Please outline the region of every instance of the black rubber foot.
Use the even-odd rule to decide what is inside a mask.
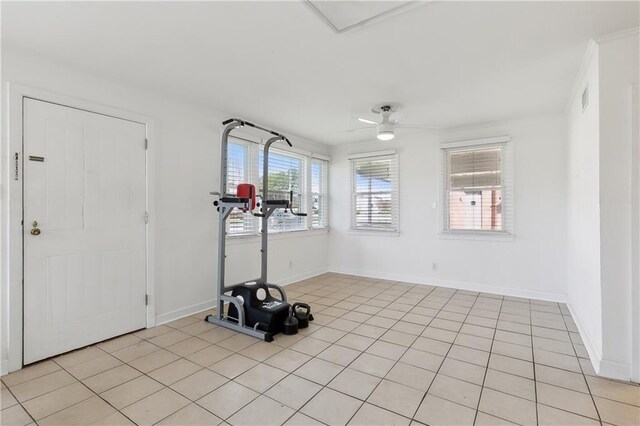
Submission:
[[[273,342],[274,338],[272,334],[269,333],[265,335],[265,339],[263,339],[267,342]]]
[[[209,322],[209,318],[213,315],[207,315],[204,319],[205,322]]]

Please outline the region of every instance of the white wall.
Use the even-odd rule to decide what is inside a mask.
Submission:
[[[230,116],[221,112],[162,97],[159,93],[144,92],[52,63],[40,57],[9,46],[2,46],[2,103],[6,106],[6,83],[9,81],[145,115],[154,119],[155,129],[151,143],[155,160],[155,212],[151,218],[156,234],[155,244],[156,314],[159,321],[165,321],[213,305],[216,263],[217,217],[209,191],[219,189],[219,142],[220,122]],[[327,270],[327,233],[315,231],[274,238],[270,245],[270,281],[284,283],[323,272]],[[246,267],[243,259],[253,255],[257,249],[257,238],[234,241],[229,251],[230,270],[238,271],[237,277],[230,275],[230,279],[239,278]],[[4,365],[7,358],[8,312],[6,270],[2,271],[2,350],[0,357]],[[288,134],[296,147],[328,155],[328,147]],[[2,132],[2,154],[6,154],[7,134]],[[3,128],[6,129],[7,107],[2,114]],[[2,201],[5,206],[6,185],[2,186]],[[3,208],[3,224],[6,224],[6,214]]]
[[[432,283],[506,294],[564,301],[566,293],[566,120],[562,114],[446,132],[440,135],[399,134],[391,143],[374,141],[333,147],[330,179],[330,211],[331,225],[329,249],[329,269],[335,271],[422,283]],[[439,208],[433,210],[432,202],[440,203],[440,142],[481,138],[511,135],[514,159],[515,237],[512,241],[465,240],[444,238],[439,233]],[[366,235],[349,231],[349,167],[348,154],[395,148],[399,152],[400,232],[398,236]]]
[[[592,41],[586,54],[578,76],[572,99],[568,108],[568,180],[567,205],[568,258],[567,269],[568,302],[592,359],[600,360],[602,356],[602,331],[600,249],[599,144],[599,99],[598,46]],[[584,112],[582,106],[582,93],[588,85],[589,102]]]
[[[602,297],[602,329],[603,345],[601,374],[629,380],[631,368],[632,316],[631,244],[632,222],[632,186],[631,97],[633,84],[638,84],[640,75],[639,56],[640,37],[637,29],[626,36],[606,39],[599,42],[600,112],[600,230]]]

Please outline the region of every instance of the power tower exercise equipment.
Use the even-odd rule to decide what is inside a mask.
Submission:
[[[221,162],[220,191],[210,193],[218,197],[214,204],[219,212],[218,236],[217,307],[216,314],[206,316],[205,321],[270,342],[275,334],[284,331],[286,319],[290,317],[290,311],[295,311],[296,305],[292,306],[288,304],[285,290],[280,286],[267,282],[268,254],[268,219],[276,210],[281,209],[296,216],[308,216],[293,210],[293,190],[289,194],[289,200],[275,200],[269,198],[269,149],[274,142],[284,141],[292,148],[291,140],[279,133],[240,119],[234,118],[222,122],[224,128],[221,139]],[[261,274],[259,278],[245,282],[231,285],[225,285],[226,239],[226,228],[227,220],[235,208],[247,214],[261,218]],[[228,141],[232,131],[245,125],[268,133],[272,136],[266,141],[263,150],[263,184],[261,196],[256,194],[256,187],[251,184],[239,184],[235,194],[229,194],[227,190],[228,156]],[[280,294],[280,300],[270,294],[269,289],[274,289]],[[313,320],[309,307],[305,304],[309,320]],[[229,304],[227,314],[223,311],[225,302]],[[260,197],[260,202],[256,202],[256,197]]]

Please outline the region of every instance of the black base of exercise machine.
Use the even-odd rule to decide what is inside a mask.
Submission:
[[[224,128],[221,141],[221,166],[220,191],[210,193],[219,197],[214,203],[219,212],[219,226],[217,292],[217,309],[215,314],[206,316],[205,321],[270,342],[275,334],[282,332],[293,334],[294,330],[308,326],[308,321],[314,319],[307,304],[292,304],[287,303],[286,291],[278,285],[267,283],[268,228],[268,219],[278,208],[297,216],[306,216],[306,214],[293,211],[293,194],[291,190],[289,200],[270,200],[268,196],[269,150],[273,143],[283,141],[292,146],[288,138],[281,134],[258,126],[246,121],[234,118],[223,122]],[[231,285],[225,285],[226,237],[226,222],[234,209],[238,209],[245,213],[261,218],[261,277],[247,282]],[[229,135],[234,129],[247,126],[267,132],[273,136],[264,144],[263,161],[263,191],[260,204],[256,202],[256,192],[253,184],[239,184],[236,194],[227,194],[227,156]],[[271,290],[276,290],[280,298],[273,297]],[[229,303],[226,315],[224,311],[225,303]],[[292,327],[292,319],[296,320],[296,326]],[[258,207],[259,211],[254,211]]]

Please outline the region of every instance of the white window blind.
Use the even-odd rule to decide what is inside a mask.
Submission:
[[[359,156],[351,159],[352,197],[352,229],[361,229],[397,231],[398,227],[398,163],[396,154],[380,155],[371,154],[371,156]]]
[[[322,228],[326,227],[328,223],[327,218],[327,180],[328,162],[323,160],[313,159],[311,162],[311,211],[309,212],[311,217],[311,228]]]
[[[227,192],[230,194],[236,194],[238,184],[243,183],[251,182],[250,149],[249,143],[234,139],[229,141],[227,156]],[[227,232],[232,235],[242,235],[251,234],[257,232],[257,222],[254,217],[248,214],[244,214],[240,210],[234,209],[227,221]]]
[[[269,152],[268,189],[268,198],[274,200],[289,200],[292,193],[293,199],[293,207],[296,212],[306,212],[305,192],[305,162],[303,157],[273,149]],[[278,209],[269,217],[268,224],[270,231],[289,231],[306,229],[306,222],[305,217],[296,216],[282,209]],[[262,187],[263,179],[263,152],[259,153],[259,174],[258,193],[263,193]]]
[[[509,157],[507,142],[501,144],[466,146],[444,149],[444,202],[445,208],[444,227],[445,231],[472,231],[510,233],[512,222],[510,170],[507,165]]]

